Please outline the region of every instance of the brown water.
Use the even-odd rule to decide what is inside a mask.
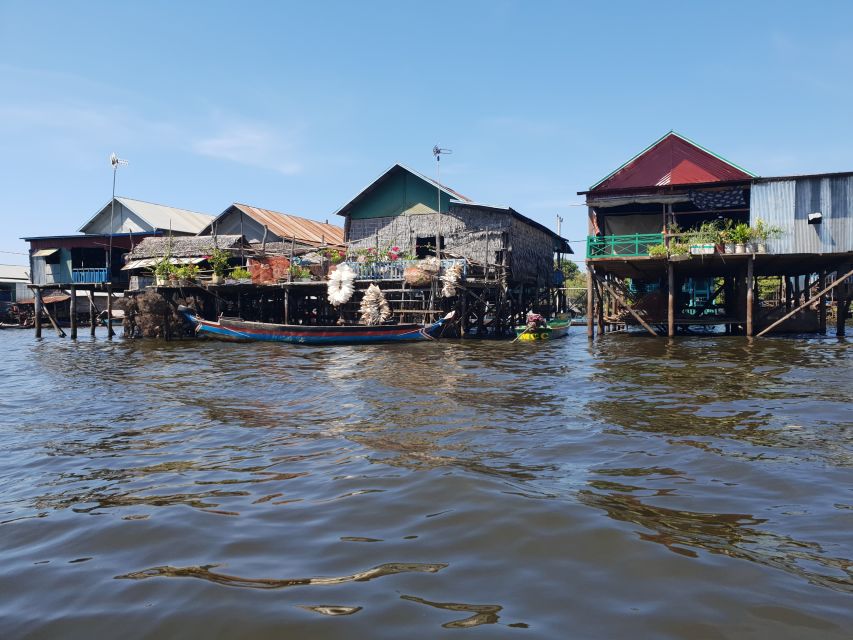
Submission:
[[[0,635],[4,638],[424,638],[473,636],[489,638],[850,638],[853,622],[853,348],[838,339],[683,338],[672,341],[613,335],[590,346],[580,328],[567,339],[549,344],[450,342],[394,346],[316,348],[280,345],[34,339],[30,332],[0,332]]]

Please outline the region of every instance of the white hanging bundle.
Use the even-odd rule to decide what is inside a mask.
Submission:
[[[340,265],[328,276],[327,291],[327,296],[330,303],[334,306],[339,306],[349,301],[354,292],[354,282],[356,275],[355,271],[345,263]]]
[[[371,284],[368,288],[361,302],[360,312],[361,314],[361,323],[365,325],[377,325],[388,321],[392,316],[392,311],[384,295],[377,285]]]
[[[463,272],[462,265],[459,263],[455,263],[445,271],[445,274],[441,278],[443,284],[441,293],[443,298],[450,298],[457,295],[457,291],[456,287],[462,278]]]

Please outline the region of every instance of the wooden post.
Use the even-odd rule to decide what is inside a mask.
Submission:
[[[820,292],[809,299],[784,316],[767,327],[757,334],[757,337],[761,337],[780,324],[804,308],[818,299],[818,298],[842,283],[848,278],[853,276],[853,268],[851,270],[820,291]]]
[[[588,265],[587,276],[587,334],[589,339],[594,339],[594,334],[593,309],[594,308],[593,277],[593,268]]]
[[[754,293],[754,256],[750,255],[747,261],[746,278],[745,289],[746,287],[746,335],[751,338],[754,335],[753,328],[753,315]]]
[[[289,320],[290,316],[289,311],[289,303],[290,293],[289,289],[285,289],[284,296],[284,323],[285,325],[289,324]]]
[[[77,339],[77,332],[78,328],[77,323],[77,310],[76,289],[75,285],[71,285],[70,290],[69,310],[70,330],[70,337],[73,341]]]
[[[604,304],[602,289],[603,289],[602,285],[604,281],[596,278],[596,310],[597,308],[596,316],[597,328],[599,333],[599,337],[602,337],[604,333],[604,317],[603,302]]]
[[[839,338],[845,336],[846,324],[846,319],[851,307],[851,302],[853,302],[853,298],[848,293],[848,297],[839,296],[837,302],[836,334]]]
[[[675,281],[674,266],[673,262],[668,261],[668,309],[667,313],[668,331],[668,337],[674,337],[675,333]]]
[[[819,334],[826,335],[827,317],[827,312],[825,296],[820,296],[818,301]],[[818,288],[822,290],[826,284],[826,278],[827,272],[824,270],[820,272],[818,282]]]
[[[36,294],[41,301],[44,312],[47,316],[51,324],[57,333],[58,337],[66,337],[65,333],[59,326],[57,322],[51,314],[49,310],[41,298],[41,291],[37,289]],[[55,314],[55,307],[54,312]]]
[[[467,302],[468,294],[467,290],[463,290],[461,298],[461,313],[460,336],[461,339],[464,339],[467,331],[468,325],[468,313]]]
[[[42,336],[42,321],[41,317],[42,311],[42,302],[39,290],[37,289],[33,289],[34,297],[34,314],[35,337],[40,339]]]
[[[97,319],[96,318],[96,309],[94,301],[94,294],[92,290],[87,290],[87,297],[89,305],[90,336],[95,337]]]
[[[109,339],[115,336],[112,326],[112,296],[111,285],[107,283],[107,335]]]

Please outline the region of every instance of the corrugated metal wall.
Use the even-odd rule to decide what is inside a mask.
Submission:
[[[853,252],[853,176],[787,179],[760,181],[752,185],[750,212],[752,226],[758,218],[783,230],[781,237],[768,242],[768,251],[779,254],[816,253],[840,253]],[[822,224],[809,225],[807,219],[809,213],[822,212]]]

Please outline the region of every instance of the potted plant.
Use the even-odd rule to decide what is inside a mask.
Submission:
[[[735,254],[742,254],[746,252],[746,246],[752,236],[752,232],[748,224],[741,222],[734,226],[731,231],[731,239],[735,246]]]
[[[780,227],[768,225],[761,219],[757,219],[755,226],[752,230],[752,235],[756,243],[756,253],[766,253],[767,249],[766,244],[767,240],[779,237],[782,233],[782,229]]]
[[[221,284],[224,280],[229,264],[230,253],[215,246],[211,252],[208,261],[213,271],[211,282],[214,284]]]
[[[231,272],[230,277],[234,280],[241,284],[246,282],[251,283],[251,274],[247,268],[243,267],[235,267]]]
[[[685,242],[681,242],[674,239],[671,240],[668,248],[671,259],[675,261],[689,260],[691,256],[690,251],[690,245]]]
[[[290,266],[290,272],[292,280],[302,282],[311,280],[311,273],[309,269],[295,264]]]
[[[648,253],[649,257],[655,258],[660,257],[667,257],[668,254],[666,245],[662,243],[656,245],[652,245],[648,247]]]
[[[176,267],[171,262],[171,258],[169,255],[165,255],[155,264],[154,268],[155,284],[158,286],[165,286],[174,274]]]
[[[199,267],[194,264],[183,264],[175,270],[175,276],[177,277],[179,286],[188,286],[195,283],[198,279],[199,273]]]

